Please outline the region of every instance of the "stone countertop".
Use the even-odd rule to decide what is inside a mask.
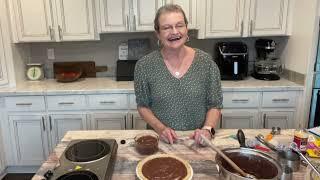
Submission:
[[[116,139],[118,146],[116,162],[112,179],[115,180],[132,179],[132,180],[136,179],[135,170],[137,163],[146,156],[141,155],[136,152],[132,142],[134,142],[133,138],[140,133],[153,132],[149,130],[96,130],[94,131],[69,131],[55,149],[49,156],[47,161],[44,162],[32,180],[39,180],[43,178],[43,174],[48,170],[52,170],[57,163],[59,158],[71,140],[82,139],[94,139],[111,138]],[[188,161],[192,166],[194,173],[193,179],[218,179],[218,173],[215,161],[214,161],[216,153],[208,147],[200,147],[193,144],[193,140],[188,139],[182,142],[176,143],[172,145],[167,144],[160,141],[158,154],[167,153],[173,154]],[[237,134],[237,129],[222,129],[217,131],[215,138],[212,141],[214,145],[221,149],[235,147],[239,147],[238,141],[233,137]],[[292,142],[294,130],[282,130],[281,135],[277,135],[274,137],[274,141],[287,145]],[[301,165],[299,171],[293,173],[293,180],[302,180],[309,179],[310,172],[311,168]],[[269,133],[271,129],[245,129],[244,133],[247,139],[252,139],[259,133],[265,135]],[[177,133],[179,137],[187,137],[192,131],[178,131]],[[126,140],[126,144],[119,144],[122,139]],[[269,155],[273,156],[275,155],[272,151]]]
[[[69,94],[88,94],[111,93],[134,93],[134,85],[133,81],[115,81],[114,78],[85,78],[79,80],[75,82],[65,83],[60,83],[53,79],[49,79],[41,81],[27,81],[18,83],[16,87],[12,88],[0,88],[0,95],[4,96],[17,95],[46,95]],[[278,91],[299,90],[303,90],[303,86],[287,80],[283,78],[277,81],[267,81],[257,80],[249,76],[247,79],[239,81],[222,81],[222,90],[225,91]]]

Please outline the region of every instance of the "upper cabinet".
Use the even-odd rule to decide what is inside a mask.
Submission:
[[[70,41],[93,40],[98,39],[95,26],[96,27],[94,14],[95,10],[93,0],[14,0],[8,1],[10,10],[14,42],[34,42],[65,41]]]
[[[182,7],[188,20],[188,29],[198,29],[197,20],[197,0],[166,0],[166,4],[173,3],[173,4],[177,4]]]
[[[7,68],[5,52],[4,43],[1,32],[2,28],[1,25],[2,27],[1,21],[0,24],[0,86],[5,85],[7,85],[9,82]]]
[[[287,21],[288,10],[288,6],[289,0],[251,0],[250,7],[250,13],[249,36],[275,35],[285,35],[286,33]]]
[[[118,32],[141,31],[153,31],[153,20],[155,16],[157,9],[163,5],[163,0],[103,0],[99,0],[98,3],[100,11],[99,14],[101,29],[102,32]]]
[[[215,0],[199,1],[199,17],[198,19],[200,27],[199,34],[198,33],[199,38],[207,38],[230,37],[264,36],[277,35],[286,35],[287,22],[288,16],[289,0]],[[200,11],[201,9],[205,9],[204,11]],[[206,18],[199,18],[204,17]]]

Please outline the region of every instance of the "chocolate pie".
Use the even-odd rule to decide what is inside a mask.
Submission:
[[[149,156],[138,163],[136,170],[137,175],[140,179],[145,180],[188,180],[192,178],[193,171],[192,168],[188,162],[184,160],[173,155],[165,154],[159,154],[157,155]]]

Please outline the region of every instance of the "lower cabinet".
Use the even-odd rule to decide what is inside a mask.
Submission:
[[[126,112],[102,112],[93,112],[95,113],[90,113],[91,127],[91,129],[98,130],[119,130],[124,129],[126,128],[127,114]]]
[[[13,148],[15,165],[39,165],[47,158],[49,150],[48,147],[48,135],[47,137],[48,128],[45,116],[44,114],[21,114],[19,115],[9,115],[8,118],[10,126],[11,135],[11,139]]]
[[[142,130],[147,129],[147,124],[142,118],[137,111],[133,112],[130,112],[128,113],[128,117],[129,123],[126,124],[129,124],[132,129],[138,130]]]
[[[59,114],[50,114],[48,115],[49,125],[49,129],[50,133],[49,137],[51,138],[51,148],[53,151],[53,149],[60,141],[63,138],[67,131],[74,130],[86,130],[88,129],[87,125],[87,121],[86,114],[73,114],[61,113]]]
[[[262,123],[262,128],[266,128],[269,129],[273,127],[279,127],[282,129],[294,128],[294,112],[292,111],[262,111],[260,119],[262,120],[261,125]]]
[[[227,109],[223,109],[222,112],[221,124],[220,127],[224,129],[237,129],[241,128],[242,129],[246,129],[257,128],[259,122],[257,121],[258,117],[258,110],[245,110]]]

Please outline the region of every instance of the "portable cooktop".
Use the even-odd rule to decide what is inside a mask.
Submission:
[[[49,179],[58,180],[107,180],[111,179],[116,156],[117,149],[118,147],[117,142],[113,139],[91,139],[87,140],[77,140],[71,141],[67,148],[63,153],[59,160],[59,165],[54,169],[52,177]]]

